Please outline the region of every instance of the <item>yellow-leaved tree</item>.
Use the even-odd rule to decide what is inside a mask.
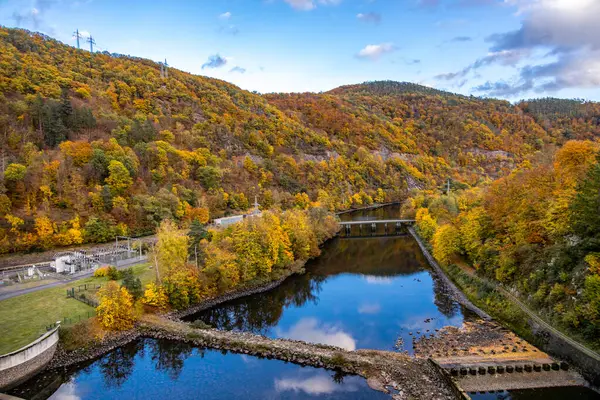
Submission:
[[[434,234],[432,243],[433,247],[433,255],[438,261],[444,264],[448,263],[453,255],[457,254],[460,250],[460,233],[451,223],[440,227]]]
[[[105,329],[112,330],[124,330],[131,329],[136,318],[135,317],[133,306],[133,298],[125,288],[120,286],[114,281],[110,281],[98,291],[98,295],[100,302],[96,309],[98,321]]]
[[[155,249],[156,262],[161,276],[168,277],[174,271],[185,266],[188,260],[188,254],[189,238],[184,230],[178,228],[176,224],[171,220],[164,220],[160,225],[157,231],[157,243]]]
[[[166,309],[168,302],[168,298],[165,289],[161,286],[151,282],[146,287],[142,301],[144,304],[156,307],[160,309]]]
[[[419,230],[421,236],[428,241],[432,239],[438,227],[437,223],[432,217],[429,213],[428,208],[419,208],[416,213],[416,224]]]

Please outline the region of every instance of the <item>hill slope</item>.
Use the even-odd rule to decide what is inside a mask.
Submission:
[[[168,78],[161,78],[159,64],[144,59],[108,53],[91,53],[73,48],[48,37],[23,30],[0,28],[0,172],[4,172],[0,184],[0,253],[110,239],[116,233],[136,234],[151,231],[163,218],[172,218],[185,225],[195,218],[202,220],[247,209],[256,195],[263,206],[302,207],[315,200],[332,209],[346,208],[372,202],[404,199],[410,187],[433,188],[451,177],[458,185],[472,185],[507,173],[518,163],[549,144],[561,144],[565,139],[564,120],[558,125],[529,116],[524,105],[513,106],[506,102],[459,96],[413,84],[390,82],[376,82],[339,88],[324,94],[252,94],[229,83],[170,69]],[[587,129],[592,123],[573,118],[569,136],[596,135]]]

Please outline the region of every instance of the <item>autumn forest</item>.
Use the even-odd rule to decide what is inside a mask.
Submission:
[[[330,212],[386,202],[402,202],[404,216],[416,217],[419,233],[432,244],[435,257],[444,264],[464,265],[483,277],[504,284],[527,296],[566,329],[576,329],[592,341],[600,337],[600,142],[600,104],[578,100],[540,99],[511,103],[507,101],[458,95],[410,83],[382,81],[340,87],[325,93],[253,94],[226,82],[170,69],[168,78],[161,77],[159,64],[149,60],[107,52],[90,54],[37,33],[0,27],[0,253],[30,252],[83,243],[103,243],[119,235],[144,235],[154,233],[163,220],[173,221],[172,231],[251,209],[255,196],[272,223],[239,230],[226,230],[205,249],[209,271],[231,271],[227,263],[249,264],[228,258],[229,250],[243,246],[245,235],[276,238],[271,257],[233,275],[218,273],[212,284],[224,288],[252,278],[263,265],[270,269],[319,254],[318,245],[335,232]],[[178,305],[184,307],[203,293],[185,294]],[[314,233],[315,227],[325,224],[325,231]]]

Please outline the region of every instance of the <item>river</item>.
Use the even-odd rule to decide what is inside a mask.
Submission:
[[[278,287],[268,292],[242,298],[191,316],[187,320],[199,319],[219,329],[249,331],[271,337],[281,337],[334,345],[351,350],[363,348],[406,351],[412,354],[412,339],[422,335],[434,334],[435,330],[448,325],[460,326],[464,318],[464,309],[450,298],[432,274],[417,244],[412,237],[402,233],[389,237],[353,237],[357,235],[371,235],[370,231],[361,233],[355,226],[351,237],[334,239],[325,245],[321,256],[307,263],[305,274],[291,277]],[[381,219],[398,218],[400,208],[394,206],[342,215],[342,219]],[[382,225],[376,235],[384,235]]]
[[[338,238],[326,243],[320,257],[306,264],[306,274],[289,277],[283,284],[269,292],[232,301],[193,316],[189,320],[201,319],[217,328],[250,331],[273,337],[283,337],[336,345],[347,349],[368,348],[412,352],[412,338],[432,334],[444,325],[460,326],[465,318],[463,309],[447,296],[441,285],[434,279],[417,244],[410,236],[401,233],[390,237]],[[146,339],[122,347],[97,360],[62,371],[40,374],[10,393],[25,398],[88,399],[121,398],[184,398],[225,399],[242,397],[247,400],[276,398],[297,399],[315,398],[324,399],[373,399],[389,397],[368,387],[364,379],[354,376],[341,377],[330,371],[298,366],[277,361],[196,348],[186,344]],[[342,219],[398,218],[399,207],[386,208],[343,215]]]
[[[431,272],[416,242],[409,236],[400,232],[384,237],[369,237],[373,233],[356,230],[351,233],[367,237],[336,238],[325,245],[321,256],[307,263],[305,274],[290,277],[280,286],[268,292],[231,301],[188,318],[192,320],[200,319],[218,328],[250,331],[272,337],[282,337],[335,345],[349,349],[369,348],[413,352],[412,339],[422,335],[430,335],[445,325],[460,326],[469,313],[449,297],[443,287]],[[387,395],[371,390],[364,379],[354,376],[343,376],[327,370],[304,367],[282,362],[194,347],[184,343],[143,339],[117,349],[96,360],[64,370],[42,373],[13,390],[9,394],[29,399],[102,399],[117,398],[172,399],[189,398],[218,399],[242,398],[247,399],[386,399]],[[344,220],[386,219],[399,217],[399,207],[386,208],[341,215]],[[376,234],[384,234],[382,227]]]

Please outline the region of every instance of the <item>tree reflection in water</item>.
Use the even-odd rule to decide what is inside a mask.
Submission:
[[[178,341],[157,340],[149,342],[150,351],[152,352],[151,358],[155,363],[155,368],[160,371],[166,372],[172,380],[177,380],[183,368],[185,360],[192,354],[194,347],[190,344]],[[204,350],[198,349],[198,350],[202,357]]]
[[[388,318],[403,306],[403,296],[407,289],[405,286],[412,285],[413,296],[422,296],[423,301],[432,304],[426,312],[432,311],[431,315],[425,315],[422,319],[442,315],[448,319],[461,316],[461,308],[448,294],[443,282],[433,276],[433,282],[426,286],[414,287],[417,283],[408,278],[411,274],[417,276],[429,267],[416,242],[409,236],[400,237],[357,239],[336,239],[326,244],[320,257],[307,263],[305,274],[291,277],[278,287],[267,292],[234,300],[186,318],[190,321],[200,319],[209,324],[220,329],[247,331],[267,336],[273,335],[286,314],[285,310],[289,308],[301,309],[306,308],[309,304],[318,305],[323,295],[322,291],[327,282],[334,277],[353,276],[366,277],[367,283],[394,284],[394,304],[387,302],[388,309],[374,308],[371,314],[371,322],[377,318],[377,313],[388,311]],[[368,295],[360,292],[368,290],[364,286],[363,278],[355,281],[345,280],[349,286],[336,292],[338,304],[327,304],[320,310],[325,313],[331,313],[331,307],[340,308],[350,301],[365,295],[364,302],[377,304],[381,297],[380,291],[371,289]],[[320,311],[312,306],[312,315],[303,315],[302,318],[311,317],[321,319]],[[365,318],[364,306],[359,313]],[[342,312],[348,317],[350,311],[346,309]],[[389,321],[378,320],[387,325]],[[404,277],[404,283],[397,279]],[[415,301],[412,297],[406,301]],[[440,314],[434,315],[436,310]]]
[[[143,341],[136,341],[125,346],[116,349],[100,359],[99,367],[102,373],[105,386],[110,387],[119,387],[131,376],[135,364],[134,360],[139,351],[143,357],[144,347]]]

